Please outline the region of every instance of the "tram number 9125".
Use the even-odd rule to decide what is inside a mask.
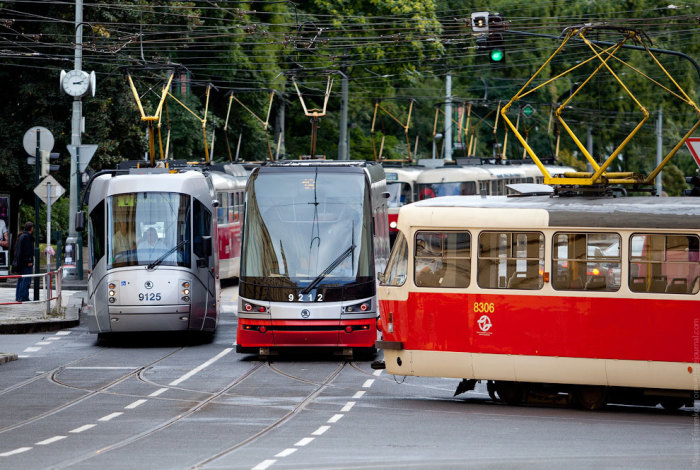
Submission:
[[[305,294],[299,293],[298,295],[298,299],[297,301],[301,302],[308,301],[306,302],[311,302],[315,301],[317,302],[321,302],[323,298],[323,294],[320,294],[320,293],[316,295],[316,299],[314,301],[313,294],[307,294],[307,298],[305,300],[304,295]],[[289,294],[288,297],[289,302],[294,302],[295,298],[294,294]]]
[[[139,301],[160,301],[161,299],[161,294],[159,293],[139,293],[138,295]]]

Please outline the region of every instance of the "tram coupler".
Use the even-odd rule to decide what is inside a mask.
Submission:
[[[371,368],[375,370],[382,370],[386,369],[386,365],[384,361],[382,360],[376,360],[371,363]]]
[[[462,393],[464,393],[468,391],[474,390],[477,380],[473,379],[463,379],[458,385],[456,391],[455,391],[453,396],[456,396]]]

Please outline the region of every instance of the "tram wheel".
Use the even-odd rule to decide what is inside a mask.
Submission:
[[[526,388],[523,384],[516,382],[496,382],[495,386],[495,390],[500,400],[508,405],[513,406],[517,405],[523,402],[525,397]]]
[[[684,406],[684,401],[680,399],[670,398],[665,398],[660,401],[661,406],[666,410],[671,411],[675,411]]]
[[[599,386],[578,386],[573,392],[572,399],[575,406],[581,409],[594,411],[602,407],[607,402],[607,391],[605,387]]]

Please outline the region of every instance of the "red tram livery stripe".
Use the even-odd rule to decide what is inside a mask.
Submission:
[[[697,317],[693,300],[592,298],[577,297],[574,303],[558,296],[422,293],[411,292],[407,301],[380,301],[381,312],[391,313],[395,329],[394,333],[383,332],[384,340],[403,341],[403,349],[537,356],[677,362],[697,362],[693,349],[692,334]]]

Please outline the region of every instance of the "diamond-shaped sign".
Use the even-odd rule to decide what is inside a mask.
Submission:
[[[51,205],[60,197],[65,193],[65,189],[50,175],[45,178],[35,187],[34,192],[45,204],[48,204],[49,197],[49,190],[50,192],[50,199]]]
[[[527,104],[522,108],[522,112],[525,117],[529,117],[533,115],[535,113],[535,109],[529,104]]]

